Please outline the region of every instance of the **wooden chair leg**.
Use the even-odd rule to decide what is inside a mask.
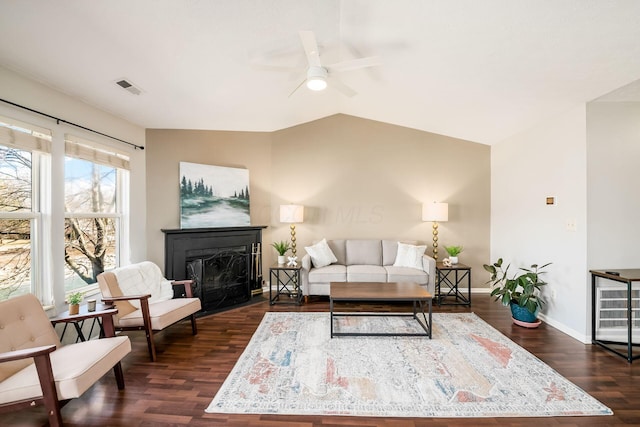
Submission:
[[[150,328],[145,328],[146,338],[147,338],[148,348],[150,356],[152,362],[156,362],[156,351],[154,343],[153,330],[149,327]]]
[[[44,404],[48,414],[49,424],[52,427],[62,426],[62,421],[59,403],[52,370],[49,354],[36,356],[35,355],[34,360],[38,374],[43,395]]]
[[[123,372],[121,364],[121,362],[118,362],[113,368],[117,384],[119,390],[123,390],[125,387]]]
[[[144,298],[141,302],[141,309],[142,309],[144,325],[151,361],[154,362],[156,361],[156,351],[154,343],[153,332],[151,321],[148,300]]]
[[[189,317],[191,318],[192,332],[193,335],[197,335],[197,327],[195,314],[193,314]]]

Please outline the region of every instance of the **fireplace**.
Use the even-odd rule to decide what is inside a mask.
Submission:
[[[206,312],[243,303],[249,300],[251,296],[262,292],[261,237],[263,226],[249,226],[247,227],[231,227],[191,229],[161,230],[165,233],[165,276],[171,279],[191,279],[195,282],[194,295],[201,299],[203,312]]]

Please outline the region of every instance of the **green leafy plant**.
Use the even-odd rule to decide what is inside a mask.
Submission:
[[[276,250],[280,256],[284,256],[289,249],[290,249],[290,245],[289,241],[281,241],[277,242],[274,242],[271,244]]]
[[[450,256],[458,256],[463,250],[464,249],[463,246],[444,246],[445,249],[449,255]]]
[[[509,306],[512,302],[526,308],[530,313],[535,314],[546,303],[540,296],[541,287],[548,284],[539,277],[544,273],[543,269],[552,263],[539,266],[533,263],[530,268],[519,268],[520,274],[516,274],[510,278],[508,276],[509,264],[503,269],[503,261],[501,257],[493,265],[483,264],[484,269],[492,275],[488,282],[494,288],[490,295],[495,297],[495,301],[499,301],[505,306]]]
[[[69,304],[74,305],[80,304],[83,298],[83,293],[79,292],[75,292],[68,295],[67,299]]]

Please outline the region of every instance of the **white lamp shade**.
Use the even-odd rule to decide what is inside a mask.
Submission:
[[[444,222],[448,221],[448,204],[440,202],[434,202],[432,203],[427,203],[423,204],[422,209],[422,221],[429,221]]]
[[[300,205],[295,205],[292,204],[288,205],[280,205],[280,222],[285,223],[302,223],[304,215],[304,206]]]

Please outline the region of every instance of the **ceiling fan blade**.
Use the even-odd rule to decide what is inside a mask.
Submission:
[[[334,77],[335,78],[330,78],[328,82],[328,86],[340,92],[344,95],[348,97],[352,97],[356,95],[358,93],[357,92]]]
[[[319,50],[315,36],[312,31],[301,31],[299,32],[303,47],[306,53],[307,59],[310,66],[321,66],[319,54]]]
[[[306,81],[306,78],[302,80],[296,87],[288,96],[289,97],[291,97],[294,93],[300,89]]]
[[[369,67],[381,65],[382,63],[379,57],[375,56],[367,57],[349,60],[344,61],[330,65],[326,67],[329,72],[340,72]]]

